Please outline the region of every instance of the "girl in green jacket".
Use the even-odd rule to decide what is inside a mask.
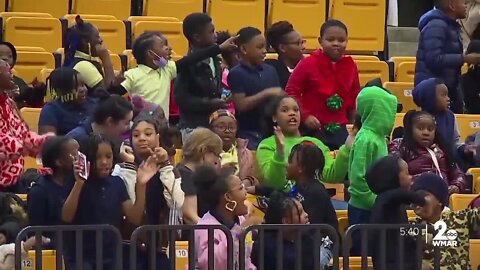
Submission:
[[[349,135],[344,146],[340,147],[335,160],[330,154],[330,149],[319,140],[312,137],[302,137],[299,130],[300,122],[300,111],[298,102],[293,97],[285,96],[280,96],[273,99],[267,108],[266,113],[266,129],[265,138],[259,145],[256,155],[262,179],[264,184],[276,189],[282,189],[289,192],[294,184],[286,178],[286,170],[288,163],[288,157],[292,149],[295,145],[305,141],[311,142],[321,149],[325,158],[325,166],[319,177],[323,181],[330,183],[343,183],[347,173],[350,149],[355,137],[354,134]]]

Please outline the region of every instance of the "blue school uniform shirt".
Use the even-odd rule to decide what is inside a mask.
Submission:
[[[84,185],[79,199],[77,211],[74,220],[71,224],[82,225],[107,224],[119,228],[123,220],[123,211],[122,204],[130,199],[125,185],[122,179],[116,176],[110,176],[105,179],[88,179]],[[83,247],[84,261],[89,262],[96,262],[95,232],[85,232],[83,239]],[[121,243],[116,243],[113,233],[109,232],[104,232],[103,237],[103,262],[106,263],[110,262],[114,259],[115,253],[114,247]]]
[[[93,133],[92,125],[91,127],[92,122],[90,118],[88,118],[78,126],[77,127],[73,129],[65,135],[66,137],[75,139],[77,142],[81,142],[83,140],[87,139],[91,133]]]
[[[64,185],[59,185],[52,180],[50,176],[41,176],[28,193],[27,207],[27,211],[29,219],[29,226],[48,226],[63,225],[64,223],[61,217],[62,208],[65,201],[72,189],[75,181],[73,173],[71,173],[67,178]],[[52,241],[47,249],[55,247],[55,235],[51,233],[45,233],[44,236],[49,237]],[[67,241],[64,234],[64,249],[68,249],[68,245],[72,241]]]
[[[57,130],[57,135],[64,135],[66,134],[78,126],[87,119],[88,116],[92,114],[96,104],[96,99],[88,98],[84,103],[80,104],[73,102],[63,102],[57,99],[48,103],[43,107],[41,111],[38,125],[41,126],[47,125],[51,126],[55,126]]]
[[[231,69],[228,76],[228,84],[233,94],[234,93],[245,93],[245,96],[252,96],[259,93],[265,89],[273,87],[280,87],[279,79],[276,71],[272,66],[265,64],[258,66],[251,67],[244,63],[240,63],[240,64]],[[265,102],[249,111],[243,112],[236,112],[238,124],[239,131],[261,132],[261,120],[264,113]]]

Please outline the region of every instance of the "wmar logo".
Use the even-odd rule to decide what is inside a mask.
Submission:
[[[447,231],[447,226],[445,222],[441,220],[439,220],[434,224],[434,228],[437,233],[436,234],[433,238],[432,243],[434,247],[457,247],[458,244],[456,240],[458,235],[456,231],[452,229]]]

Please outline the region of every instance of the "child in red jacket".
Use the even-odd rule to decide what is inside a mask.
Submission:
[[[319,42],[323,50],[319,49],[299,63],[290,77],[286,87],[287,94],[296,97],[301,105],[301,118],[308,135],[317,137],[332,150],[338,149],[345,141],[348,135],[346,125],[355,114],[355,102],[360,89],[357,66],[351,57],[344,55],[348,39],[348,32],[345,24],[337,20],[328,20],[321,27]]]
[[[20,176],[23,172],[24,156],[30,156],[34,157],[38,154],[45,139],[52,134],[47,134],[42,136],[30,131],[28,127],[21,117],[19,112],[11,96],[11,90],[18,87],[12,82],[13,76],[9,64],[0,59],[0,151],[0,191],[12,186],[16,184]]]

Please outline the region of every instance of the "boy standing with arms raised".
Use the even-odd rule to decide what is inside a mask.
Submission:
[[[461,92],[458,88],[461,74],[461,68],[464,63],[475,65],[480,64],[480,54],[463,54],[463,46],[460,34],[460,25],[456,20],[466,18],[466,0],[435,0],[435,9],[428,12],[421,17],[419,22],[420,36],[416,59],[415,86],[426,79],[433,78],[439,78],[444,81],[448,88],[452,111],[456,113],[463,113],[463,96]]]

